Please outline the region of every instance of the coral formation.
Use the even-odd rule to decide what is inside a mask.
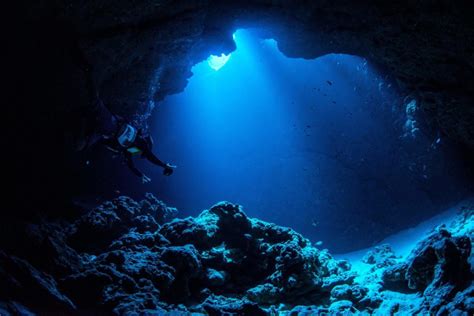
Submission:
[[[347,260],[336,260],[325,250],[321,250],[295,231],[246,216],[240,206],[227,202],[218,203],[195,218],[171,219],[177,211],[166,206],[151,195],[147,195],[145,199],[138,203],[125,196],[106,202],[71,223],[54,224],[45,222],[36,227],[32,242],[38,247],[37,251],[49,251],[50,257],[23,257],[14,251],[0,251],[0,313],[7,315],[52,312],[84,312],[113,313],[117,315],[162,314],[168,312],[214,315],[274,315],[281,313],[289,315],[353,313],[364,312],[378,315],[393,314],[397,312],[445,315],[455,313],[462,315],[472,314],[474,310],[471,262],[473,209],[467,207],[451,226],[438,227],[417,245],[407,258],[396,257],[389,245],[378,246],[364,257],[364,264],[371,268],[365,270],[354,269]]]

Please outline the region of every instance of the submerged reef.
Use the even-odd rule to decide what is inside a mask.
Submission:
[[[388,245],[381,245],[371,250],[363,259],[364,270],[345,260],[337,260],[326,250],[319,249],[294,230],[247,217],[240,206],[227,202],[220,202],[196,217],[176,218],[177,210],[167,206],[148,193],[143,201],[138,202],[123,196],[107,202],[71,221],[55,222],[44,220],[34,224],[20,224],[14,229],[21,232],[10,245],[2,238],[0,254],[0,315],[31,315],[51,312],[65,314],[163,315],[170,312],[174,315],[306,315],[344,314],[405,315],[411,314],[470,315],[474,312],[474,292],[472,264],[472,241],[474,234],[474,207],[465,207],[450,225],[440,225],[415,246],[410,254],[404,258],[397,256]]]

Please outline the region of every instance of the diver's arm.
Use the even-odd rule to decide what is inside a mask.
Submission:
[[[162,161],[148,148],[147,147],[144,151],[143,149],[143,156],[152,163],[159,166],[163,168],[167,168],[167,164]]]
[[[169,176],[174,173],[173,172],[176,167],[177,166],[172,165],[168,163],[165,163],[155,156],[151,150],[147,149],[147,150],[143,152],[144,157],[148,160],[154,164],[159,166],[163,168],[163,173],[165,176]]]
[[[141,178],[143,178],[144,174],[139,170],[138,170],[134,164],[133,160],[130,154],[125,154],[125,158],[127,165],[132,172],[136,175]]]

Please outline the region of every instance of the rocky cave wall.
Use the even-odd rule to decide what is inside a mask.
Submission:
[[[60,136],[77,134],[74,110],[87,105],[89,93],[85,85],[85,76],[79,55],[82,51],[92,67],[93,76],[102,98],[112,111],[129,118],[144,123],[153,106],[168,95],[183,91],[191,74],[190,67],[214,53],[227,53],[235,49],[231,34],[238,28],[255,27],[261,30],[263,37],[271,37],[277,40],[280,50],[289,57],[315,58],[328,53],[346,53],[364,57],[391,75],[397,82],[402,93],[419,100],[425,114],[423,119],[427,131],[440,131],[466,148],[474,147],[473,68],[473,9],[468,3],[444,1],[407,1],[392,3],[377,1],[223,1],[64,1],[45,1],[30,3],[24,7],[17,28],[10,35],[12,42],[8,47],[13,87],[12,106],[16,113],[15,137],[11,145],[22,153],[21,158],[14,161],[16,175],[31,177],[29,192],[22,184],[20,191],[43,198],[47,195],[61,196],[81,189],[83,183],[63,185],[73,174],[77,156]],[[34,154],[38,152],[47,153],[47,157]],[[104,190],[97,184],[97,191]]]
[[[430,120],[446,134],[465,144],[474,145],[472,94],[473,90],[473,34],[472,9],[464,5],[447,1],[411,1],[386,4],[379,1],[364,1],[356,4],[348,1],[169,1],[109,2],[105,1],[83,2],[58,1],[54,7],[36,6],[29,7],[30,17],[38,22],[44,18],[53,17],[75,30],[89,62],[93,65],[95,78],[103,97],[113,110],[129,115],[147,113],[150,103],[161,100],[168,95],[184,90],[192,66],[212,53],[229,52],[235,48],[231,35],[237,28],[256,27],[263,29],[262,36],[275,38],[284,54],[290,57],[316,58],[329,53],[343,53],[361,56],[384,69],[398,81],[401,91],[420,100]]]

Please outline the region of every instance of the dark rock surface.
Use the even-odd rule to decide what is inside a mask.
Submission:
[[[103,100],[112,111],[144,126],[153,106],[168,95],[183,91],[191,74],[191,67],[211,54],[227,53],[236,48],[231,35],[238,28],[254,27],[261,30],[262,37],[271,37],[277,40],[281,51],[291,57],[315,58],[328,53],[346,53],[365,57],[373,64],[387,71],[397,82],[403,94],[417,100],[423,112],[417,122],[428,133],[438,130],[466,148],[474,147],[473,68],[473,7],[469,2],[435,1],[400,1],[396,3],[380,1],[267,1],[162,1],[142,0],[135,2],[123,1],[61,1],[24,1],[6,42],[6,77],[12,87],[6,86],[9,121],[15,122],[9,132],[15,138],[7,137],[8,148],[23,153],[11,160],[13,191],[22,212],[61,212],[69,196],[82,191],[103,192],[112,188],[115,166],[104,163],[99,174],[91,180],[78,170],[83,162],[72,149],[71,140],[79,134],[77,109],[89,106],[90,94],[87,88],[81,51],[85,51],[85,58],[92,67],[93,76]],[[28,183],[21,183],[16,178],[29,178]],[[405,111],[404,104],[399,111]]]
[[[25,18],[33,22],[55,18],[75,30],[81,37],[82,46],[86,49],[88,58],[95,67],[95,76],[107,101],[119,112],[130,115],[147,113],[151,102],[158,101],[170,94],[182,91],[191,75],[191,67],[214,52],[227,53],[235,48],[231,35],[236,28],[259,27],[266,36],[273,36],[279,43],[279,47],[287,56],[313,58],[332,52],[348,53],[365,57],[389,71],[407,93],[414,95],[422,101],[422,107],[430,113],[429,120],[439,125],[445,133],[467,144],[474,145],[473,117],[473,37],[472,6],[449,2],[406,1],[394,3],[363,1],[356,4],[343,1],[247,1],[243,3],[225,1],[173,2],[144,0],[132,4],[126,1],[110,3],[102,1],[92,3],[59,1],[53,3],[41,2],[24,9]]]
[[[39,245],[44,238],[55,241],[57,252],[49,252],[49,259],[59,269],[48,267],[42,257],[21,257],[0,250],[0,312],[7,314],[40,314],[45,312],[66,313],[95,313],[123,315],[162,314],[169,312],[200,315],[275,315],[283,312],[293,315],[325,313],[356,313],[361,312],[387,314],[393,312],[446,314],[459,313],[468,315],[474,312],[471,264],[473,209],[467,207],[452,225],[439,227],[417,245],[406,259],[396,256],[388,245],[378,246],[363,259],[370,268],[365,271],[352,268],[350,262],[335,259],[325,250],[316,249],[309,241],[293,230],[247,217],[240,206],[226,202],[218,203],[195,218],[175,219],[165,223],[164,218],[170,219],[177,212],[148,194],[146,199],[138,203],[126,196],[105,203],[74,221],[60,225],[42,222],[41,234],[35,233],[32,242]],[[149,218],[144,226],[142,221],[136,221],[137,216]],[[29,226],[32,231],[38,231],[38,226]]]

